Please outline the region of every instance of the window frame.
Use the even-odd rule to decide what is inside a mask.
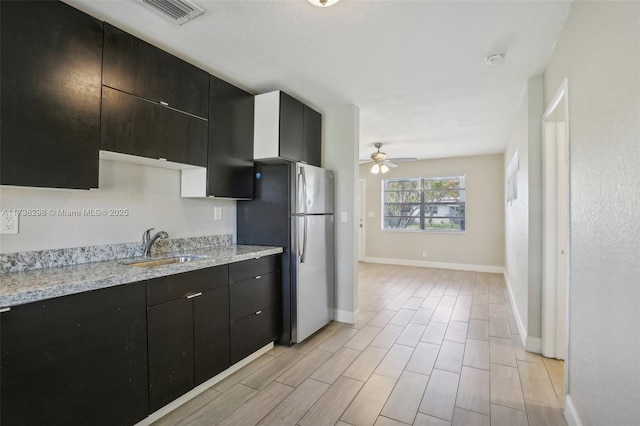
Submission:
[[[421,232],[451,234],[465,234],[467,230],[467,188],[466,175],[461,174],[459,175],[433,176],[390,178],[381,180],[381,222],[380,224],[382,232]],[[418,229],[389,228],[385,228],[385,223],[389,217],[403,217],[401,216],[392,216],[388,214],[386,198],[386,194],[390,192],[401,192],[401,190],[389,191],[385,189],[387,182],[397,182],[400,181],[419,181],[419,189],[409,189],[405,191],[419,191],[420,202],[406,203],[394,203],[398,205],[417,205],[419,209],[418,215],[414,218],[418,220]],[[448,202],[438,203],[426,202],[424,195],[426,189],[425,182],[432,181],[439,181],[441,180],[458,180],[459,185],[456,189],[460,194],[458,202]],[[424,215],[430,207],[451,206],[453,205],[464,208],[463,216],[441,216],[436,218],[454,219],[459,218],[461,222],[459,229],[442,229],[424,228],[429,217]]]

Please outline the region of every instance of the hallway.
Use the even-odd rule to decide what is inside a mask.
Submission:
[[[509,425],[566,425],[562,411],[563,395],[563,362],[523,351],[502,275],[497,274],[360,263],[359,268],[359,321],[355,325],[331,323],[301,344],[288,348],[278,346],[158,421],[153,425],[310,425]]]

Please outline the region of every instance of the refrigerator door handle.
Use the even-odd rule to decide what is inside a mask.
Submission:
[[[302,211],[303,214],[307,214],[307,195],[308,197],[307,190],[307,186],[305,170],[303,166],[301,166],[300,169],[300,174],[302,182],[302,195],[301,193],[302,202],[303,206]]]
[[[300,258],[300,263],[305,263],[306,252],[307,246],[307,226],[308,218],[305,214],[304,218],[303,235],[303,245],[302,252]]]

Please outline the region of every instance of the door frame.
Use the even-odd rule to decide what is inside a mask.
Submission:
[[[358,231],[358,261],[362,262],[366,258],[365,254],[366,242],[366,222],[365,218],[366,206],[366,179],[358,179],[358,204],[357,202],[359,216]]]
[[[570,200],[569,103],[568,80],[565,77],[545,111],[542,121],[543,199],[543,262],[542,305],[542,331],[541,348],[543,356],[565,359],[565,394],[569,393],[567,376],[569,357],[569,306],[570,284]],[[563,198],[564,214],[559,216],[558,198]],[[558,236],[559,227],[564,228],[564,238]],[[564,286],[558,284],[560,274],[564,282]]]

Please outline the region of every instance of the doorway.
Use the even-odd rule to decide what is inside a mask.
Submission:
[[[565,78],[543,116],[543,144],[542,149],[543,171],[543,273],[542,300],[542,354],[548,358],[566,359],[568,354],[568,333],[570,257],[570,243],[569,144],[569,119],[568,80]],[[567,393],[566,380],[567,363],[565,360],[565,393]]]

